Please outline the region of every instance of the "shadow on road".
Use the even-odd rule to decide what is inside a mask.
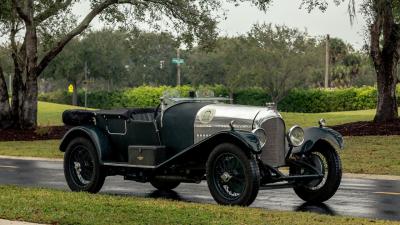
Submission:
[[[335,211],[327,205],[323,203],[314,204],[310,203],[305,203],[295,208],[295,211],[304,212],[311,212],[320,214],[331,215],[333,216],[338,214]]]

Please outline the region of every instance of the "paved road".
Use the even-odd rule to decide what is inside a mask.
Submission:
[[[261,208],[277,210],[302,211],[309,211],[326,214],[335,215],[344,215],[394,220],[400,220],[400,181],[360,179],[354,179],[344,178],[342,182],[341,186],[335,196],[324,204],[318,205],[310,205],[306,204],[296,196],[292,189],[284,189],[261,191],[252,206]],[[56,161],[40,161],[13,159],[0,159],[0,184],[14,184],[23,186],[46,187],[61,189],[68,189],[63,174],[62,162]],[[182,184],[175,191],[169,192],[161,192],[156,190],[149,184],[143,184],[130,181],[124,181],[122,177],[117,176],[115,177],[108,177],[102,191],[104,193],[127,195],[144,197],[163,198],[194,202],[211,203],[215,204],[208,190],[206,183],[196,184]]]

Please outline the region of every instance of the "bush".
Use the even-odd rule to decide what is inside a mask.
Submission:
[[[375,87],[361,87],[361,88],[323,89],[295,89],[289,92],[287,96],[278,104],[278,109],[282,111],[291,112],[317,113],[321,112],[342,111],[370,109],[376,108],[377,92]],[[111,92],[101,91],[97,91],[88,93],[88,107],[95,108],[105,108],[103,109],[130,107],[155,107],[158,103],[164,91],[169,90],[176,90],[180,92],[181,96],[188,96],[189,91],[196,89],[190,86],[173,87],[167,86],[152,87],[150,86],[140,86],[140,87],[121,90]],[[266,102],[270,102],[271,98],[266,91],[260,88],[250,88],[246,89],[240,89],[233,93],[234,99],[234,103],[246,105],[264,106]],[[72,94],[63,91],[48,93],[39,95],[39,100],[44,101],[65,104],[71,104]],[[209,89],[214,91],[215,96],[224,97],[230,96],[227,88],[221,85],[214,86],[199,86],[197,90]],[[78,95],[79,105],[84,105],[84,92],[79,91]],[[400,86],[396,91],[400,94]]]

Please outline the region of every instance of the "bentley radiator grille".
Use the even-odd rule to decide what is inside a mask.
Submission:
[[[264,163],[269,165],[275,167],[281,166],[285,164],[286,149],[285,146],[285,124],[281,118],[274,118],[267,120],[260,125],[266,132],[267,137],[267,141],[265,145],[262,150],[261,159]]]

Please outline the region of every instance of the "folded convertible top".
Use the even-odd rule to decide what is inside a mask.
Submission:
[[[135,119],[142,119],[151,121],[153,113],[155,112],[155,108],[134,108],[132,109],[124,109],[102,110],[67,110],[63,112],[62,117],[63,123],[66,125],[75,126],[87,124],[94,124],[94,119],[95,115],[103,115],[107,117],[121,117],[122,119],[126,119],[130,118]]]

